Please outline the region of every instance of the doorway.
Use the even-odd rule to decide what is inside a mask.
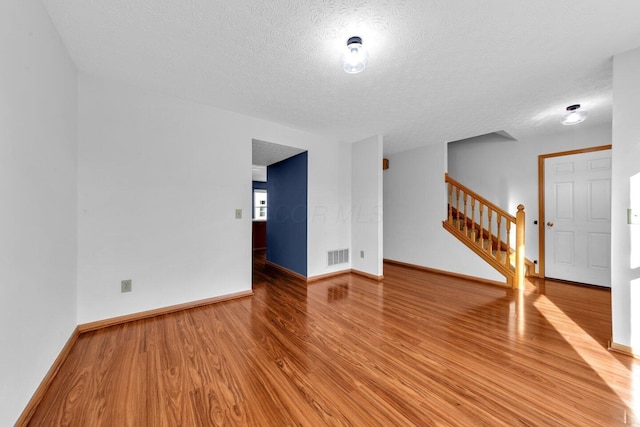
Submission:
[[[252,194],[253,228],[252,237],[253,243],[252,247],[254,256],[258,255],[269,264],[297,275],[306,277],[307,271],[307,174],[307,150],[253,139],[252,144],[252,167],[253,171]]]
[[[610,259],[611,211],[611,145],[543,155],[539,156],[539,226],[540,276],[550,278],[605,287],[611,287]]]

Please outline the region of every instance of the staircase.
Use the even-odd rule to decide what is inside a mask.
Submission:
[[[509,213],[445,174],[445,183],[447,187],[448,201],[447,219],[443,222],[442,226],[497,270],[506,278],[507,285],[515,289],[521,289],[524,285],[525,272],[528,267],[533,274],[533,263],[527,261],[524,256],[525,244],[524,237],[525,217],[524,206],[519,204],[515,217]]]

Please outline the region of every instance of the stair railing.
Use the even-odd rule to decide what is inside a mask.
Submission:
[[[447,187],[448,201],[447,219],[443,223],[444,227],[496,269],[505,276],[508,285],[516,289],[521,289],[524,285],[525,268],[524,245],[525,214],[523,205],[519,205],[515,216],[489,201],[472,190],[445,174],[445,182]]]

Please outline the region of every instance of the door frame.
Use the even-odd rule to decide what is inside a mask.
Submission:
[[[545,233],[546,229],[544,225],[546,223],[544,214],[545,210],[545,199],[544,164],[546,159],[550,158],[570,155],[581,154],[612,149],[612,144],[586,148],[566,151],[539,155],[538,160],[538,226],[539,240],[538,277],[545,278]]]

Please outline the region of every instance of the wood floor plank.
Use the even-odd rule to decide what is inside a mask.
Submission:
[[[610,291],[539,279],[520,292],[385,263],[385,279],[379,282],[351,274],[327,278],[308,285],[264,265],[264,253],[258,253],[254,263],[254,296],[150,318],[82,334],[34,414],[30,426],[510,426],[619,426],[640,425],[636,410],[640,404],[639,361],[606,350],[611,331]]]

